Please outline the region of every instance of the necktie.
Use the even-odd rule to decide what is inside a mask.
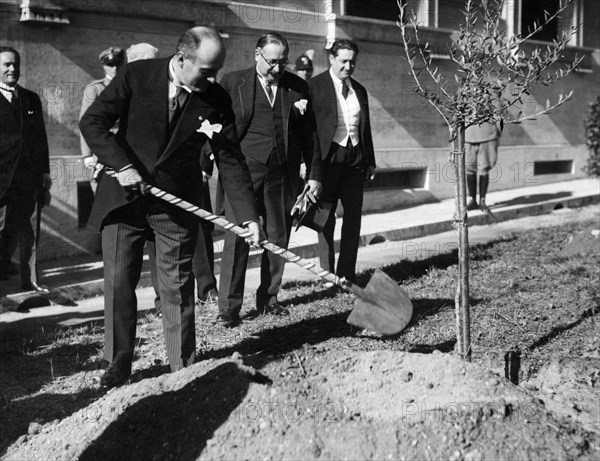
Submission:
[[[181,115],[182,109],[184,105],[187,98],[187,93],[181,86],[177,86],[175,95],[169,102],[169,123],[176,123]]]
[[[265,86],[264,84],[266,94],[270,105],[273,106],[273,102],[274,97],[273,96],[273,92],[270,83],[266,82],[265,82]]]
[[[342,82],[342,95],[345,100],[348,96],[349,88],[345,80],[343,81]]]
[[[18,111],[18,100],[17,95],[15,90],[11,88],[5,88],[6,92],[8,93],[7,95],[7,99],[11,107],[12,111],[16,114]]]
[[[178,109],[182,109],[188,97],[189,93],[181,87],[178,87],[178,92],[177,90],[176,96],[178,103]]]
[[[169,100],[169,123],[171,123],[174,117],[175,113],[177,109],[178,99],[178,92],[180,91],[180,87],[177,87],[175,96],[170,99]]]

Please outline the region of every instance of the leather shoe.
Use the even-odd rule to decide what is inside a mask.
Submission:
[[[107,390],[120,386],[126,383],[129,378],[130,374],[125,373],[121,370],[119,366],[113,363],[108,368],[101,378],[100,383],[101,387]]]
[[[232,328],[237,326],[241,323],[241,319],[238,314],[223,313],[219,313],[216,318],[216,323],[221,325],[226,328]]]
[[[278,316],[287,316],[290,314],[288,309],[282,306],[278,303],[272,303],[274,304],[265,305],[262,309],[258,309],[261,313],[266,315],[266,314]]]
[[[34,282],[30,282],[29,284],[24,284],[23,283],[22,288],[27,291],[34,291],[36,292],[45,294],[50,293],[50,289],[42,285],[38,285],[38,284]]]

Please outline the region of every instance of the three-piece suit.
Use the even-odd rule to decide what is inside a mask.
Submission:
[[[357,145],[348,144],[341,146],[334,141],[340,122],[338,111],[340,106],[331,74],[329,70],[314,77],[308,81],[317,127],[322,157],[322,172],[323,192],[320,199],[333,203],[332,211],[319,237],[319,254],[322,267],[352,281],[355,276],[357,253],[359,244],[365,174],[368,167],[375,167],[375,160],[370,121],[367,91],[361,84],[351,78],[350,96],[354,92],[360,108],[356,133],[358,137]],[[335,250],[334,246],[335,210],[338,200],[342,203],[344,212],[338,263],[335,269]]]
[[[315,123],[306,83],[295,75],[285,72],[278,81],[273,103],[271,105],[254,67],[225,74],[220,83],[231,97],[236,120],[236,127],[251,175],[259,213],[263,219],[263,226],[269,241],[283,247],[287,247],[292,221],[290,214],[298,189],[300,164],[303,160],[307,167],[309,180],[321,180],[321,159],[316,134]],[[228,233],[225,238],[220,276],[219,299],[219,312],[237,315],[241,309],[244,291],[245,276],[249,251],[243,240]],[[265,251],[261,263],[261,282],[257,292],[257,309],[276,303],[285,263],[282,258]],[[225,215],[231,215],[230,200],[225,200]]]

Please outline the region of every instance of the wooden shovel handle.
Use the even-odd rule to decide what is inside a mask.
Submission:
[[[351,282],[332,273],[322,268],[315,263],[298,255],[267,240],[259,242],[262,247],[268,251],[285,259],[286,261],[294,263],[315,274],[326,281],[331,282],[356,295],[361,297],[363,290]],[[234,224],[223,217],[212,213],[179,198],[154,186],[146,185],[143,188],[143,192],[154,196],[174,205],[215,224],[243,238],[250,236],[251,234],[248,230]]]

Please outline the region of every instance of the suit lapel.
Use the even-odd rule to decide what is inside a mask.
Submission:
[[[338,108],[338,104],[336,91],[334,82],[328,70],[324,82],[323,93],[326,98],[331,101],[330,108],[332,109],[328,112],[330,120],[327,122],[329,127],[330,126],[334,127],[331,142],[335,134],[335,127],[337,126]]]
[[[254,110],[254,103],[256,87],[256,79],[257,79],[254,66],[248,69],[241,77],[241,81],[238,87],[238,93],[242,118],[239,123],[239,137],[242,138],[245,134],[248,127],[253,116]]]
[[[195,132],[200,126],[202,122],[200,121],[199,116],[202,112],[203,101],[200,96],[192,92],[189,96],[178,123],[171,136],[166,147],[157,163],[158,164],[165,160],[181,143]]]
[[[24,125],[28,117],[28,113],[30,109],[31,103],[29,96],[25,90],[21,87],[18,88],[18,109],[20,113],[20,119],[16,121],[20,124],[20,132],[23,136]]]
[[[16,122],[17,122],[17,118],[14,113],[10,104],[4,95],[0,95],[0,105],[2,112],[5,112],[11,118]]]
[[[360,140],[362,141],[364,138],[364,128],[366,123],[367,109],[366,99],[366,95],[359,86],[355,80],[351,78],[352,83],[359,103],[360,109],[360,127],[359,125],[360,133]]]
[[[278,91],[281,91],[282,119],[284,134],[284,140],[286,151],[288,151],[288,139],[289,129],[290,113],[294,98],[295,94],[288,86],[286,77],[287,71],[280,81],[278,87]]]
[[[144,88],[145,93],[143,99],[143,104],[152,124],[152,132],[156,142],[157,152],[162,152],[168,140],[168,66],[170,58],[164,60],[148,78]]]

